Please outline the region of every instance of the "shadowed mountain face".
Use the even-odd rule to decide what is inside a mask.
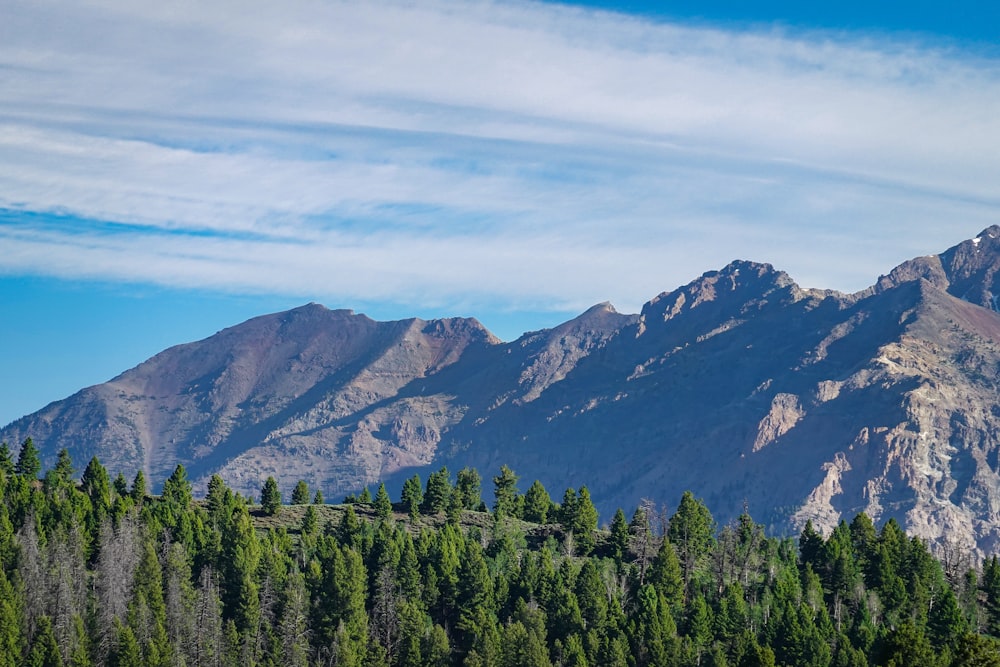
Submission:
[[[987,552],[1000,550],[1000,314],[1000,228],[995,227],[941,254],[907,261],[858,295],[804,290],[771,266],[739,261],[647,302],[640,315],[622,315],[603,303],[563,325],[502,344],[473,319],[385,322],[313,305],[248,321],[202,341],[171,348],[105,384],[91,387],[8,426],[0,435],[12,444],[32,435],[51,464],[62,446],[80,463],[96,453],[114,474],[142,468],[150,479],[161,483],[179,461],[201,485],[215,472],[240,491],[256,494],[269,474],[286,490],[303,478],[333,499],[381,479],[397,483],[423,468],[476,466],[487,477],[507,463],[528,483],[538,477],[557,499],[565,486],[587,485],[606,518],[616,506],[632,508],[644,497],[665,505],[690,488],[726,522],[748,504],[754,517],[780,531],[798,531],[808,518],[825,530],[863,510],[879,521],[894,517],[917,536]]]

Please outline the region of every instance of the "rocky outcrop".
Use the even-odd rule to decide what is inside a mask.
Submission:
[[[264,477],[274,475],[286,489],[302,478],[333,498],[383,479],[393,484],[427,466],[476,466],[487,475],[507,463],[526,480],[540,479],[557,498],[564,487],[588,484],[604,515],[647,498],[668,504],[690,488],[725,522],[748,506],[752,514],[776,532],[795,533],[808,519],[825,531],[862,510],[880,522],[894,516],[910,531],[929,540],[986,553],[1000,550],[1000,318],[995,310],[1000,289],[1000,228],[993,227],[945,252],[903,263],[860,294],[800,289],[787,275],[766,264],[738,261],[650,300],[638,315],[625,315],[602,303],[563,325],[503,344],[472,319],[376,322],[362,315],[311,305],[247,321],[200,342],[174,347],[103,385],[93,386],[10,425],[0,435],[11,443],[32,435],[51,463],[64,446],[78,463],[97,453],[113,472],[142,468],[153,481],[162,481],[180,461],[200,483],[217,471],[237,490],[256,494]]]

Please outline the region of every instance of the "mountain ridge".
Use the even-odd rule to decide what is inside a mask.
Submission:
[[[648,301],[638,314],[619,314],[610,303],[597,304],[566,323],[503,343],[472,318],[378,322],[349,310],[329,310],[317,303],[249,320],[200,341],[169,348],[104,384],[82,390],[2,429],[0,437],[13,443],[32,435],[50,460],[64,446],[79,462],[97,453],[112,472],[143,469],[150,479],[164,479],[179,461],[199,485],[218,472],[234,489],[254,493],[268,474],[288,490],[300,477],[332,497],[384,479],[397,487],[405,477],[443,465],[493,470],[504,464],[554,490],[587,482],[604,515],[648,497],[662,502],[689,488],[711,505],[740,513],[744,502],[775,531],[793,532],[808,520],[826,530],[862,509],[877,519],[897,518],[908,529],[933,542],[954,541],[983,553],[1000,548],[1000,316],[995,311],[1000,285],[1000,227],[994,226],[940,254],[908,260],[857,294],[803,288],[770,265],[740,259]]]

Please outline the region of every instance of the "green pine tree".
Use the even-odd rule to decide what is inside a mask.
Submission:
[[[291,504],[296,505],[301,505],[308,504],[309,500],[309,493],[308,484],[303,480],[299,480],[294,487],[291,499]]]
[[[23,443],[19,455],[15,469],[15,472],[23,477],[31,479],[37,479],[41,469],[41,465],[38,448],[34,445],[32,438],[28,437]]]
[[[282,501],[281,494],[276,481],[273,476],[268,476],[261,490],[261,504],[264,514],[268,516],[275,516],[280,512]]]
[[[384,483],[380,483],[374,500],[374,508],[377,516],[384,519],[389,518],[392,513],[392,504],[389,496],[386,490]]]

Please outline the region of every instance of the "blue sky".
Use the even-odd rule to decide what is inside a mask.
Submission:
[[[0,419],[4,424],[90,384],[104,381],[170,345],[195,340],[253,316],[314,301],[383,319],[473,315],[503,339],[555,324],[607,299],[624,312],[637,312],[644,301],[736,258],[770,262],[805,286],[855,291],[909,257],[938,252],[1000,220],[1000,9],[984,2],[685,2],[655,3],[407,2],[343,3],[326,0],[173,2],[7,2],[0,31]]]

